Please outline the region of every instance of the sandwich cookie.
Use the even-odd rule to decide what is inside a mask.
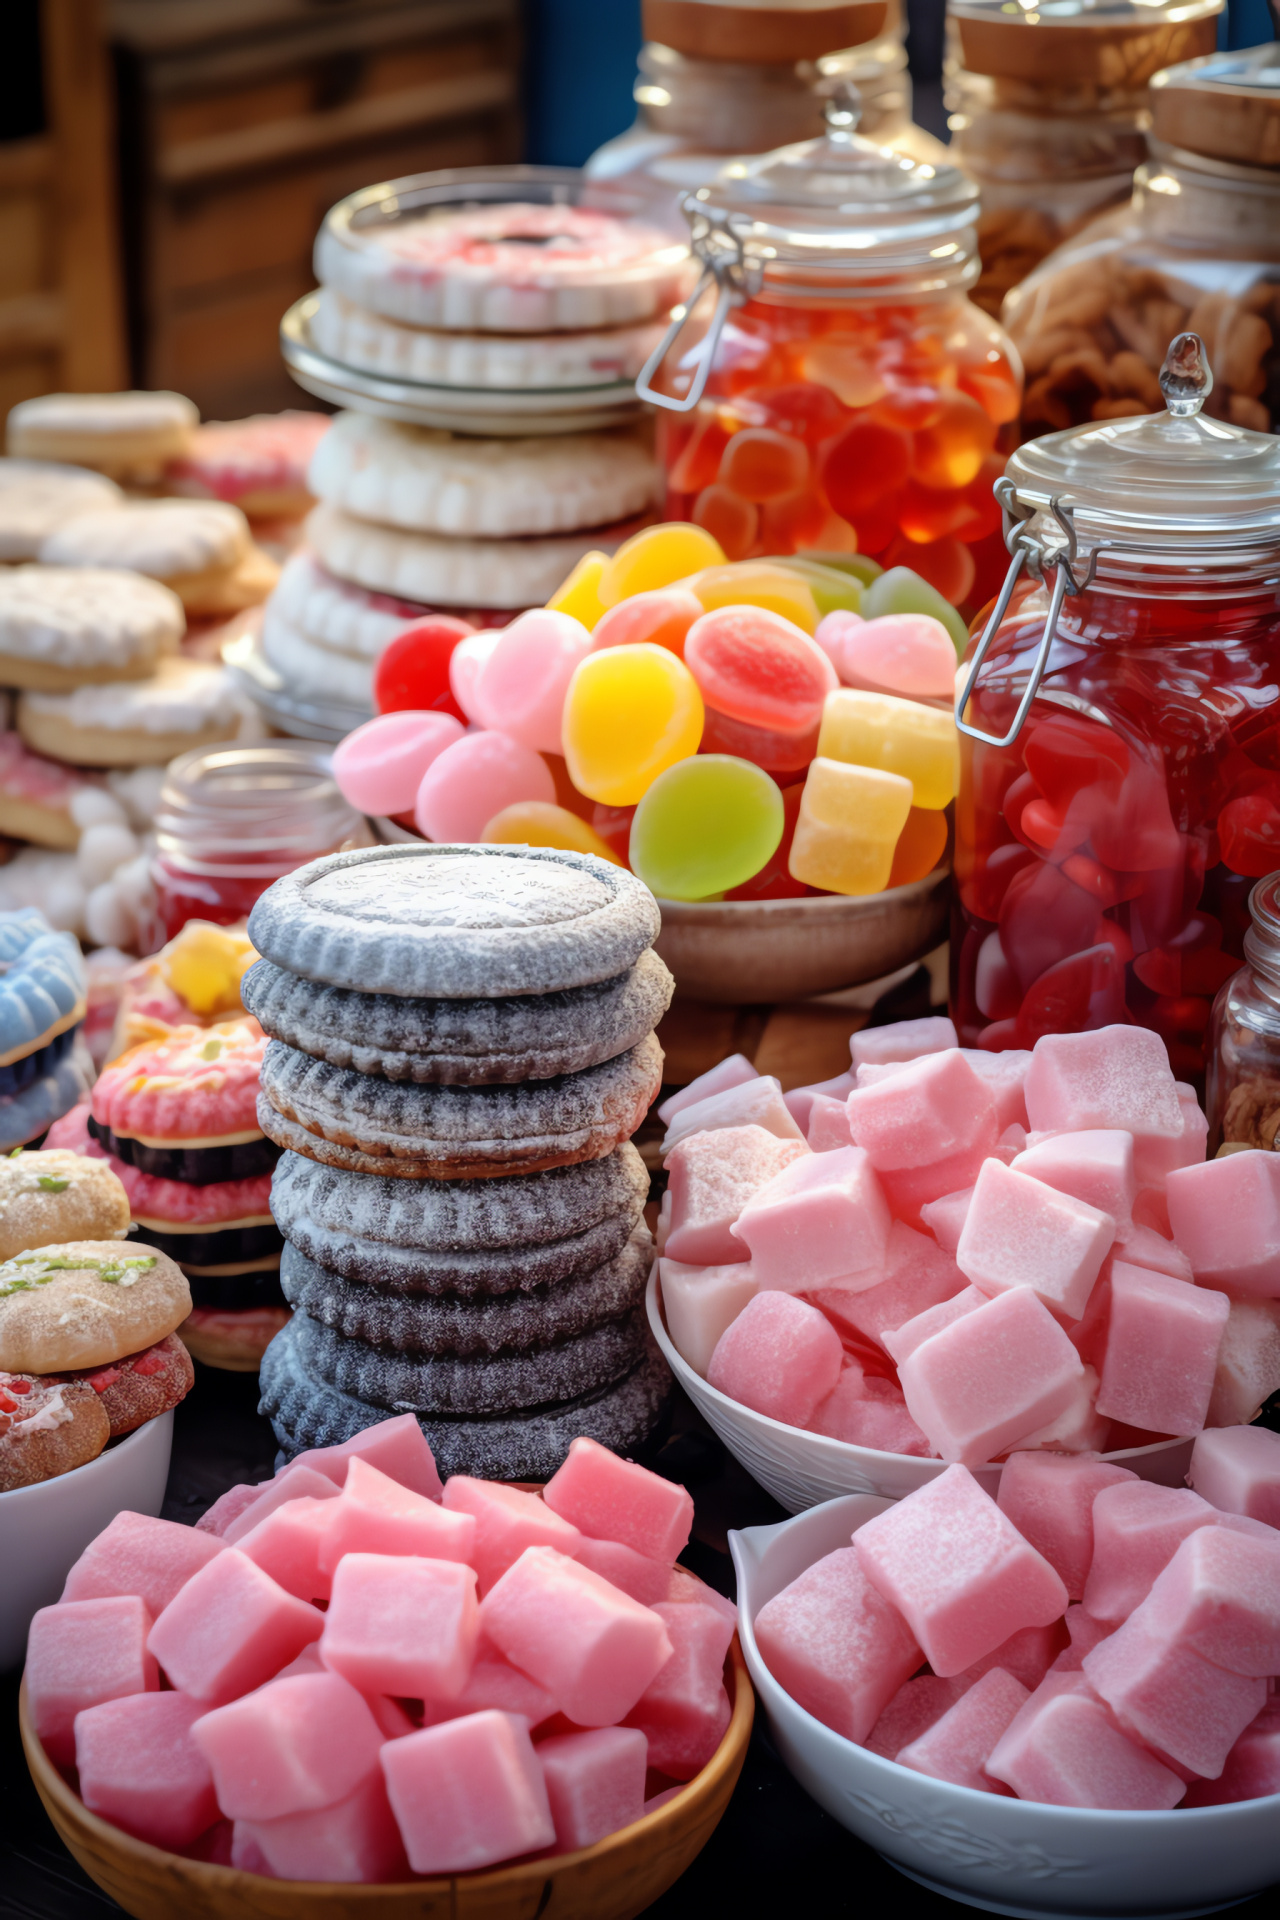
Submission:
[[[305,548],[290,556],[283,567],[279,581],[267,603],[264,620],[278,619],[283,626],[325,651],[374,664],[389,643],[430,612],[427,607],[358,588],[329,574]]]
[[[197,427],[185,451],[169,463],[164,478],[169,491],[178,496],[218,500],[234,504],[251,519],[286,519],[303,517],[313,503],[306,479],[310,458],[330,425],[329,415],[288,409],[280,413],[257,415],[233,422],[210,422]]]
[[[177,1265],[157,1250],[132,1248],[117,1241],[58,1243],[16,1255],[0,1264],[0,1368],[16,1372],[48,1373],[94,1369],[153,1346],[175,1331],[191,1309],[188,1283]]]
[[[175,653],[187,624],[182,603],[169,588],[141,574],[107,564],[82,567],[34,564],[0,571],[0,676],[8,686],[52,692],[116,681],[137,681],[155,672],[162,659]]]
[[[292,627],[279,611],[268,605],[263,616],[260,645],[263,657],[284,683],[290,695],[297,699],[347,707],[372,716],[374,711],[373,684],[375,662],[329,649]]]
[[[0,562],[11,563],[35,559],[44,540],[67,520],[84,513],[111,509],[124,503],[124,493],[110,479],[86,469],[40,461],[0,458]]]
[[[88,513],[68,521],[44,541],[39,556],[46,564],[70,567],[124,567],[163,582],[179,597],[189,616],[224,617],[264,601],[278,579],[278,565],[253,544],[248,522],[239,508],[222,501],[160,499],[131,502],[112,511]]]
[[[82,686],[65,693],[25,692],[19,699],[16,721],[19,733],[33,750],[80,766],[110,768],[166,763],[183,752],[236,737],[249,710],[228,672],[210,663],[177,656],[162,659],[151,678],[116,682],[110,686]]]
[[[78,464],[132,483],[152,483],[160,478],[167,463],[183,453],[192,441],[200,417],[194,404],[182,395],[166,391],[131,391],[101,394],[48,394],[17,403],[9,412],[6,431],[8,454],[25,458]]]

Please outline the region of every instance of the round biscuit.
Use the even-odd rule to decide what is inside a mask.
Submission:
[[[0,1369],[48,1373],[99,1367],[158,1343],[175,1330],[191,1309],[190,1290],[179,1268],[162,1253],[135,1250],[116,1241],[85,1241],[57,1244],[20,1254],[0,1264]]]

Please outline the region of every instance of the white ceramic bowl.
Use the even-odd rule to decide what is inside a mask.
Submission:
[[[684,1390],[726,1446],[760,1484],[792,1514],[840,1495],[855,1493],[901,1498],[941,1474],[947,1464],[938,1459],[888,1453],[810,1433],[762,1415],[721,1393],[695,1372],[673,1346],[662,1312],[656,1262],[649,1280],[646,1302],[650,1325],[667,1362]],[[1105,1458],[1159,1484],[1183,1487],[1191,1456],[1193,1439],[1168,1440],[1107,1454]],[[999,1465],[974,1467],[975,1477],[993,1496],[998,1488]]]
[[[91,1540],[122,1510],[158,1516],[164,1498],[172,1443],[173,1413],[170,1409],[87,1463],[53,1479],[0,1494],[0,1672],[22,1663],[31,1616],[40,1608],[58,1600],[67,1572]]]
[[[800,1784],[832,1816],[900,1871],[946,1897],[991,1911],[1041,1920],[1059,1916],[1156,1916],[1180,1920],[1244,1900],[1280,1880],[1280,1795],[1225,1806],[1160,1812],[1099,1811],[1052,1807],[936,1782],[854,1745],[813,1718],[780,1687],[760,1658],[752,1627],[759,1609],[810,1564],[848,1543],[854,1530],[890,1504],[883,1499],[858,1494],[830,1502],[775,1526],[729,1533],[738,1584],[740,1642],[777,1748]]]

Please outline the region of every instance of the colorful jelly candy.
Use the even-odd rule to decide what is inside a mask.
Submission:
[[[684,657],[708,707],[736,721],[786,734],[809,734],[822,718],[823,702],[837,685],[835,672],[823,649],[790,622],[763,608],[732,606],[706,613],[688,632]]]
[[[827,891],[853,895],[879,892],[888,885],[895,848],[912,806],[912,782],[898,774],[819,757],[812,762],[806,779],[788,867],[793,879]]]
[[[838,609],[859,612],[864,584],[855,574],[816,562],[810,554],[798,554],[785,557],[785,561],[767,559],[761,563],[738,563],[745,565],[781,565],[785,571],[797,576],[807,587],[821,616]]]
[[[565,849],[592,854],[618,865],[624,864],[612,846],[600,836],[586,820],[558,805],[541,801],[521,801],[507,806],[486,823],[481,839],[492,844],[514,844]]]
[[[945,850],[948,837],[947,816],[941,811],[919,808],[913,805],[895,847],[888,886],[893,887],[906,885],[923,878],[936,867]]]
[[[960,658],[968,644],[968,632],[964,621],[947,599],[918,574],[905,566],[897,565],[879,575],[868,587],[860,611],[868,620],[891,614],[927,614],[939,620],[951,636]]]
[[[672,521],[643,529],[622,544],[602,571],[597,589],[600,602],[606,609],[637,593],[675,583],[704,568],[724,564],[727,556],[718,542],[705,529],[687,522]]]
[[[956,674],[955,649],[949,632],[933,615],[899,614],[870,619],[838,610],[825,616],[815,637],[831,659],[844,685],[916,699],[945,699],[951,704]]]
[[[581,622],[565,612],[537,609],[524,613],[497,634],[495,643],[480,664],[473,696],[486,724],[506,733],[534,751],[557,754],[561,748],[561,721],[566,690],[576,666],[592,649],[591,635]]]
[[[766,865],[781,841],[785,822],[781,791],[765,772],[746,761],[716,754],[698,754],[669,767],[655,779],[637,806],[630,837],[630,863],[633,871],[660,897],[685,900],[705,899],[742,884]]]
[[[483,727],[488,725],[480,700],[479,683],[483,668],[498,642],[501,630],[488,629],[470,633],[454,648],[449,664],[449,677],[452,696],[464,718],[472,724]]]
[[[426,838],[441,843],[478,842],[488,821],[505,807],[530,799],[554,804],[555,788],[550,769],[537,753],[501,732],[482,730],[464,735],[435,758],[420,783],[414,808],[415,823]]]
[[[332,758],[334,776],[344,797],[363,813],[383,816],[404,814],[413,810],[424,773],[442,751],[465,736],[462,722],[448,713],[438,712],[393,711],[381,715],[354,730],[335,747]]]
[[[683,658],[685,636],[692,625],[704,612],[703,604],[684,584],[634,594],[602,614],[592,633],[592,649],[644,643],[661,645]]]
[[[575,788],[592,799],[612,807],[636,804],[660,772],[697,751],[703,732],[705,707],[695,679],[685,664],[666,648],[646,643],[594,651],[578,665],[570,682],[564,706],[563,739],[565,758]],[[513,794],[509,798],[552,797],[548,795]]]
[[[434,614],[407,628],[388,644],[377,661],[373,679],[374,706],[380,714],[403,710],[444,712],[462,720],[466,717],[451,689],[450,660],[457,645],[474,631],[467,623],[453,616]]]
[[[782,837],[774,853],[761,869],[742,885],[726,890],[726,899],[763,899],[803,897],[811,891],[806,884],[793,878],[788,867],[791,848],[804,790],[804,781],[793,778],[791,784],[782,787],[784,825]]]
[[[826,758],[900,774],[912,782],[915,806],[942,809],[955,797],[959,781],[958,738],[952,714],[896,697],[841,688],[826,698],[817,751]]]
[[[753,561],[710,567],[680,583],[697,597],[703,610],[710,611],[724,607],[756,606],[774,613],[798,626],[807,634],[815,632],[819,616],[818,606],[809,584],[797,571],[785,563],[769,560]]]
[[[589,631],[593,630],[605,608],[599,596],[599,586],[604,570],[609,564],[610,556],[600,550],[592,550],[582,557],[547,604],[549,610],[567,613],[580,621]]]

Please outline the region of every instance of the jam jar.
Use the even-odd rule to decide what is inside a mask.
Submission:
[[[978,270],[975,243],[977,189],[957,167],[918,162],[859,135],[856,92],[845,88],[827,104],[825,137],[729,165],[684,203],[703,280],[642,373],[637,390],[660,408],[659,444],[667,475],[666,516],[706,527],[732,559],[806,551],[873,555],[884,567],[909,566],[955,604],[988,597],[1004,570],[992,485],[1004,467],[1002,434],[1018,417],[1021,369],[1005,335],[965,295]]]
[[[962,1044],[994,1050],[1032,1047],[1043,1034],[1135,1022],[1161,1034],[1177,1077],[1202,1087],[1210,1010],[1217,991],[1240,964],[1253,884],[1280,864],[1280,441],[1207,416],[1213,373],[1198,335],[1175,338],[1159,378],[1168,411],[1067,430],[1019,448],[998,486],[1013,563],[990,616],[978,624],[956,686],[963,776],[957,806],[951,1000]]]

